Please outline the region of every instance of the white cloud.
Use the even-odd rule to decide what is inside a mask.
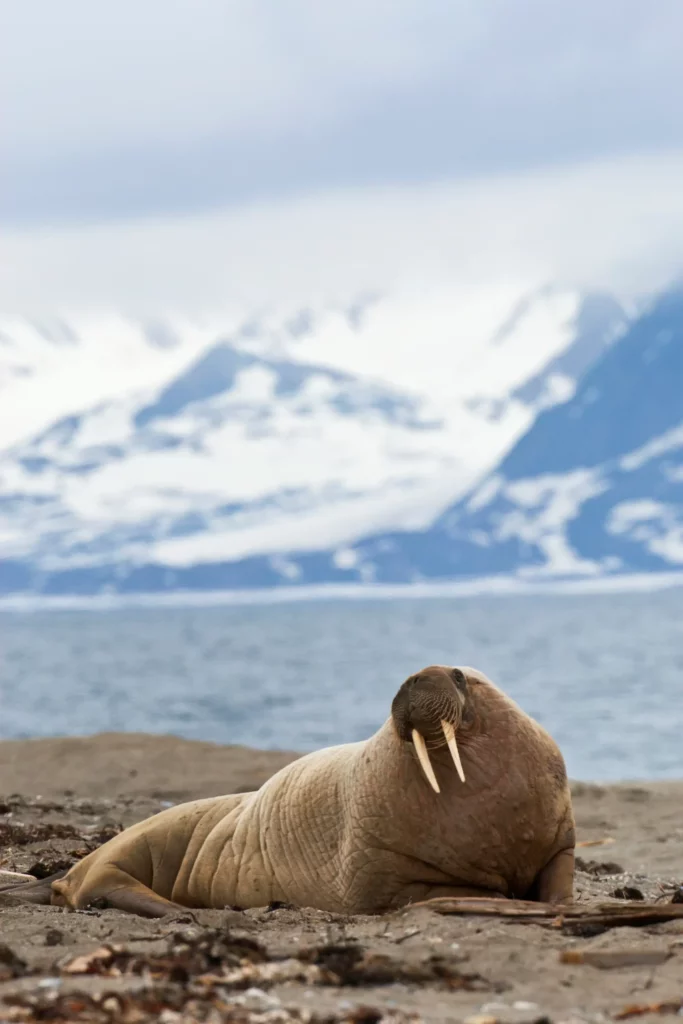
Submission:
[[[476,288],[510,284],[534,287],[549,281],[589,288],[606,287],[627,295],[660,286],[683,265],[683,152],[653,157],[595,163],[547,172],[421,187],[338,190],[294,200],[273,201],[189,217],[138,220],[98,226],[5,231],[0,276],[0,307],[7,313],[37,313],[109,308],[136,313],[163,311],[193,314],[345,297],[364,289],[378,289],[398,282],[407,289],[447,283],[466,292]]]

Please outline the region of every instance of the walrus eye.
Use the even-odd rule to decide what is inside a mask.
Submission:
[[[465,675],[460,669],[453,667],[450,674],[457,688],[465,695],[467,694],[467,681]]]
[[[413,727],[412,732],[412,739],[422,768],[428,781],[436,793],[440,793],[440,789],[431,763],[424,738],[418,730]],[[441,724],[452,758],[461,781],[465,783],[465,777],[455,737],[455,731],[451,723],[442,719]]]

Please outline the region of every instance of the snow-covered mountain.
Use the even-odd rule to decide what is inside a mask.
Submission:
[[[483,481],[438,518],[430,530],[380,535],[356,546],[350,555],[356,576],[386,581],[487,576],[510,573],[526,579],[596,577],[619,573],[680,571],[683,564],[683,290],[675,289],[657,298],[584,376],[570,401],[541,412],[531,428]]]
[[[418,296],[362,296],[351,302],[197,324],[175,319],[143,324],[130,318],[73,317],[40,324],[22,320],[0,319],[0,592],[96,592],[106,590],[245,587],[332,578],[372,578],[374,570],[360,556],[359,537],[391,531],[405,538],[430,535],[428,527],[507,452],[536,419],[573,394],[577,379],[625,328],[625,313],[609,295],[582,296],[560,288],[503,289],[483,294],[436,293]],[[424,573],[417,563],[408,576]]]

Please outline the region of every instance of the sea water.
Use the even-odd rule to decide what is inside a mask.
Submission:
[[[406,676],[431,663],[470,665],[480,668],[548,729],[562,747],[571,777],[596,780],[683,778],[683,590],[641,594],[516,596],[375,600],[309,600],[290,603],[81,611],[0,612],[0,738],[77,735],[113,730],[167,733],[219,742],[302,751],[367,737],[386,719],[394,693]]]

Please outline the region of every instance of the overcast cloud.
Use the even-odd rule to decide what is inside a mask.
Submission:
[[[683,268],[683,60],[683,0],[401,0],[116,0],[0,0],[0,91],[2,95],[0,309],[6,313],[98,308],[207,312],[233,306],[305,301],[394,286],[484,287],[512,277],[529,287],[551,280],[636,294],[665,282]]]
[[[0,87],[3,95],[1,216],[7,225],[100,221],[147,214],[166,215],[326,189],[416,184],[683,148],[683,62],[680,58],[683,18],[682,0],[470,0],[258,0],[116,0],[1,0]]]

